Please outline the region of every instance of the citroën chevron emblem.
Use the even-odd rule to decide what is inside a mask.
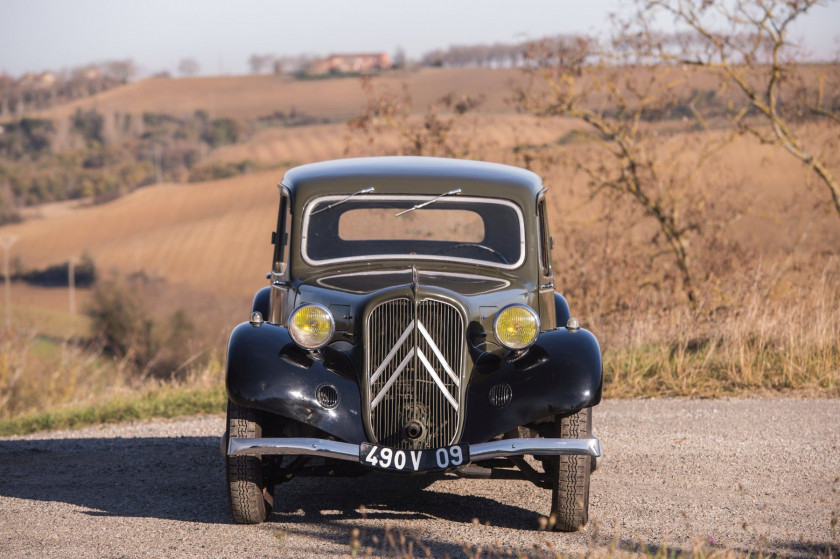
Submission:
[[[454,383],[456,387],[460,387],[460,379],[446,360],[431,336],[421,322],[416,320],[416,329],[425,340],[432,352],[432,356],[427,356],[421,349],[412,347],[396,368],[380,391],[372,401],[369,409],[374,410],[391,387],[415,356],[423,366],[452,407],[457,411],[459,407],[458,402],[449,391],[435,369],[429,358],[436,360]],[[388,367],[396,355],[415,329],[415,322],[411,322],[400,337],[371,377],[370,381],[372,385]]]

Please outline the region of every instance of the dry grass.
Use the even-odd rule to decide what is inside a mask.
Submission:
[[[738,293],[739,302],[736,306],[711,311],[704,309],[693,313],[683,308],[659,312],[628,313],[622,318],[600,318],[592,327],[603,329],[606,397],[669,396],[693,396],[714,397],[729,394],[751,395],[793,390],[832,396],[840,395],[840,289],[840,269],[835,262],[814,284],[807,287],[791,287],[784,293],[778,292],[767,279]]]
[[[0,334],[0,420],[5,434],[29,432],[36,428],[55,428],[63,426],[80,426],[88,423],[109,421],[110,414],[134,418],[160,416],[160,398],[184,397],[199,390],[202,402],[208,397],[204,392],[213,389],[221,391],[223,373],[221,362],[217,357],[196,367],[188,367],[182,379],[177,381],[138,377],[128,360],[113,360],[103,355],[100,351],[79,345],[70,339],[54,340],[32,332],[24,333],[13,331]],[[222,412],[224,399],[217,395],[214,401],[219,404],[213,411]],[[170,415],[178,414],[171,405],[164,405]]]
[[[92,331],[93,321],[85,314],[93,297],[89,289],[77,289],[77,315],[67,312],[67,288],[38,288],[14,284],[11,291],[15,302],[11,315],[14,328],[0,331],[0,422],[28,417],[27,424],[38,425],[74,421],[81,425],[85,422],[73,417],[103,417],[128,408],[146,410],[153,414],[157,408],[135,400],[149,396],[153,400],[162,392],[192,392],[221,387],[225,344],[231,328],[248,317],[250,297],[219,298],[160,281],[136,279],[119,285],[129,285],[132,299],[142,303],[145,328],[167,328],[175,311],[183,311],[189,322],[173,335],[179,338],[177,349],[162,345],[152,359],[156,363],[168,358],[173,364],[172,372],[158,371],[149,364],[138,366],[136,347],[123,357],[115,358],[103,350],[103,340]],[[108,402],[122,402],[117,408],[101,411]],[[224,399],[219,397],[216,411],[222,411]]]
[[[97,397],[108,397],[122,389],[128,389],[127,380],[115,366],[101,359],[97,353],[85,351],[68,340],[57,341],[32,333],[21,333],[13,331],[4,333],[0,339],[0,417],[5,418],[35,410],[47,409],[71,402],[82,402],[93,395]]]
[[[731,306],[705,307],[693,312],[684,307],[656,311],[651,308],[585,316],[584,323],[598,335],[604,352],[606,398],[677,396],[769,395],[794,393],[840,397],[840,262],[834,261],[813,285],[801,288],[779,280],[779,273],[759,275],[730,295],[739,302]],[[246,316],[247,301],[241,301],[240,317],[233,308],[193,299],[190,314],[205,328],[200,334],[213,358],[208,365],[189,367],[181,380],[162,381],[138,376],[127,361],[116,361],[68,340],[36,334],[32,326],[28,334],[10,332],[0,337],[0,420],[11,421],[9,429],[81,425],[113,416],[135,418],[163,413],[174,414],[172,405],[155,404],[158,393],[179,394],[186,410],[193,410],[191,401],[207,402],[206,390],[221,386],[224,335],[218,335]],[[187,301],[183,291],[161,286],[159,298],[150,305],[170,309]]]

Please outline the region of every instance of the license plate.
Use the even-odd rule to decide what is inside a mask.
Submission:
[[[374,468],[392,471],[412,472],[442,470],[457,467],[469,463],[469,445],[465,443],[433,449],[411,450],[395,449],[363,442],[360,446],[360,460],[362,464]]]

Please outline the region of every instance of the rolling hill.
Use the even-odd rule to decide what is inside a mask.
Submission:
[[[268,171],[231,179],[193,184],[167,184],[141,189],[110,203],[82,208],[49,218],[32,220],[12,227],[4,227],[4,232],[17,234],[20,240],[13,250],[28,267],[38,268],[79,256],[84,252],[90,253],[104,273],[114,270],[124,273],[142,271],[153,277],[162,277],[173,283],[187,284],[215,293],[252,294],[270,266],[269,233],[276,218],[277,191],[272,187],[282,176],[282,172]]]
[[[11,252],[28,268],[42,268],[90,252],[102,272],[130,273],[141,270],[148,275],[221,296],[249,297],[263,282],[269,267],[269,235],[275,220],[277,194],[275,185],[284,173],[281,162],[303,163],[345,156],[347,125],[335,123],[264,130],[245,143],[223,147],[210,154],[211,160],[228,161],[252,160],[278,168],[229,179],[189,184],[163,184],[142,188],[120,199],[99,206],[62,206],[61,211],[45,211],[42,218],[0,228],[0,234],[16,234],[20,239]],[[85,104],[122,111],[191,111],[211,104],[217,114],[252,117],[291,105],[320,117],[340,118],[359,110],[363,96],[356,79],[313,80],[295,82],[268,76],[183,79],[150,79],[113,90],[84,101],[53,109],[57,113],[67,114]],[[807,236],[810,251],[829,251],[840,242],[834,216],[814,209],[823,198],[821,191],[803,189],[804,169],[776,151],[742,139],[729,147],[707,182],[712,192],[723,187],[715,179],[727,174],[727,184],[738,184],[744,196],[755,201],[731,233],[759,252],[794,249]],[[509,80],[519,75],[517,71],[429,69],[377,78],[397,89],[405,80],[419,107],[450,91],[485,94],[487,101],[471,133],[483,143],[483,158],[510,161],[509,148],[519,143],[537,144],[555,142],[574,127],[570,122],[556,119],[550,123],[504,111]],[[586,214],[600,211],[596,205],[580,211],[586,200],[585,177],[551,168],[546,176],[557,227],[561,220],[586,220]],[[779,220],[774,213],[778,207],[795,208],[800,219]],[[562,257],[562,242],[554,257]]]
[[[252,119],[278,111],[288,111],[292,108],[299,112],[327,119],[344,119],[357,114],[364,105],[365,97],[358,78],[341,78],[297,80],[286,77],[256,75],[189,78],[150,78],[42,111],[38,115],[46,118],[67,117],[80,108],[85,109],[93,107],[106,114],[114,112],[138,114],[146,111],[179,115],[206,109],[214,118],[226,117]],[[405,83],[411,93],[415,108],[423,109],[447,94],[484,93],[484,110],[494,112],[511,111],[505,99],[510,96],[508,85],[511,80],[523,79],[519,70],[463,69],[436,69],[428,68],[416,71],[392,72],[373,79],[375,84],[389,87],[398,92]]]

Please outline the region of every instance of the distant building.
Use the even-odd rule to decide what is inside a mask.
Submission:
[[[41,88],[50,88],[56,83],[57,79],[56,75],[53,73],[48,71],[39,74],[36,78],[35,86]]]
[[[387,53],[359,53],[357,54],[332,54],[325,58],[314,62],[307,68],[307,74],[316,75],[335,73],[362,73],[366,71],[386,69],[392,67],[391,59]]]
[[[102,76],[102,71],[100,68],[91,66],[84,69],[82,73],[83,78],[91,81],[100,79]]]

